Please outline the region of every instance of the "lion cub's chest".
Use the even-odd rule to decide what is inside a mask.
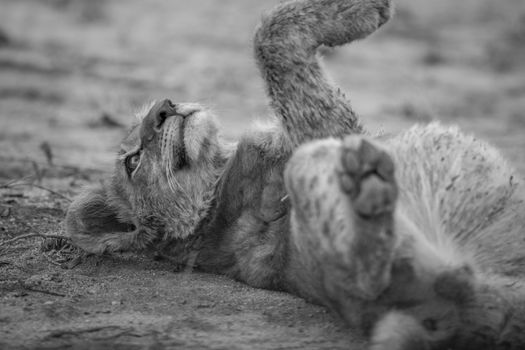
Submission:
[[[236,154],[230,161],[218,189],[217,206],[208,230],[216,237],[215,265],[213,269],[239,279],[253,286],[268,288],[277,288],[280,284],[280,275],[285,263],[285,252],[288,239],[289,224],[289,207],[283,177],[284,167],[290,155],[266,149],[257,145],[246,142],[240,144]]]
[[[289,160],[289,155],[276,154],[276,150],[268,150],[262,147],[248,143],[241,143],[225,174],[218,199],[223,206],[219,209],[232,218],[237,218],[247,213],[264,222],[268,223],[272,222],[286,214],[288,210],[288,204],[286,200],[286,193],[283,176],[285,164]]]

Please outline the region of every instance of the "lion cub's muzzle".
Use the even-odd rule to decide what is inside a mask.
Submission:
[[[165,99],[154,104],[144,119],[142,123],[141,130],[140,134],[143,141],[151,141],[155,135],[161,131],[164,124],[169,117],[178,116],[185,118],[192,114],[190,113],[186,113],[185,109],[178,105],[173,103],[169,99]]]

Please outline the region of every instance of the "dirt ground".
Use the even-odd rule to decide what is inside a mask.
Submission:
[[[97,182],[109,173],[117,144],[132,120],[134,111],[151,99],[168,97],[175,101],[199,101],[215,109],[224,127],[225,137],[235,138],[254,120],[269,114],[262,85],[251,56],[250,38],[261,14],[278,2],[251,0],[89,0],[0,0],[0,244],[23,234],[59,234],[68,202],[87,184]],[[132,254],[92,257],[71,268],[64,268],[57,256],[41,249],[41,238],[31,238],[0,246],[0,349],[343,349],[364,349],[364,342],[324,309],[283,293],[257,290],[222,277],[190,271],[175,272],[170,263]],[[399,131],[413,124],[439,120],[447,124],[455,124],[497,145],[524,175],[525,169],[525,3],[521,0],[465,0],[419,1],[399,0],[396,19],[375,36],[340,50],[324,52],[327,69],[335,81],[348,93],[369,130]]]

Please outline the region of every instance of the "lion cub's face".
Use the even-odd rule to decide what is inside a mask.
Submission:
[[[143,192],[147,188],[151,191],[163,191],[175,192],[181,190],[188,180],[194,186],[202,171],[206,172],[211,164],[217,144],[217,128],[214,118],[207,110],[196,104],[184,104],[174,105],[168,100],[164,100],[153,105],[146,115],[142,116],[140,124],[136,125],[122,142],[116,165],[116,175],[119,183],[126,184],[131,192]]]
[[[125,237],[126,231],[133,233],[133,248],[142,248],[153,241],[184,238],[191,234],[207,212],[212,198],[215,184],[224,160],[219,144],[215,119],[207,110],[196,104],[174,104],[167,99],[154,104],[123,141],[118,155],[112,179],[100,188],[92,189],[79,196],[69,208],[66,220],[67,233],[76,244],[89,251],[98,252],[106,250],[127,249],[129,244],[121,243],[119,234]]]

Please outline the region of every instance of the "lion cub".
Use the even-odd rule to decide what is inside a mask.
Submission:
[[[254,53],[276,117],[272,124],[246,134],[235,144],[222,141],[214,115],[203,106],[159,101],[149,107],[121,144],[113,176],[101,185],[83,191],[70,206],[66,219],[67,234],[76,245],[94,253],[155,248],[207,271],[228,275],[256,287],[284,290],[333,309],[352,326],[359,326],[371,335],[371,349],[378,350],[457,348],[462,349],[525,349],[523,268],[525,210],[523,184],[494,148],[456,130],[435,124],[415,127],[399,135],[379,140],[366,135],[344,94],[326,81],[316,56],[318,46],[338,46],[366,37],[384,24],[392,14],[389,0],[296,0],[283,3],[264,18],[254,37]]]

